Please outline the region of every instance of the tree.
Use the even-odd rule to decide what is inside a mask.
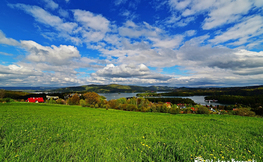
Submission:
[[[67,104],[72,105],[78,105],[80,100],[80,99],[78,94],[74,94],[72,97],[67,100]]]
[[[5,94],[5,90],[1,89],[0,92],[0,98],[4,98]]]
[[[80,100],[79,95],[78,94],[74,94],[71,98],[71,101],[73,105],[78,105]]]
[[[93,92],[88,92],[84,94],[83,95],[85,99],[88,104],[95,104],[93,105],[100,103],[100,97],[97,93]]]

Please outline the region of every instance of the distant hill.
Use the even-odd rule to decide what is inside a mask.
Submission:
[[[236,87],[223,87],[217,88],[213,87],[201,88],[191,88],[183,87],[174,89],[172,92],[166,93],[162,93],[163,96],[185,96],[204,95],[233,95],[248,96],[263,95],[263,85],[258,85],[260,86],[254,86]]]
[[[72,87],[61,88],[53,90],[51,91],[62,92],[87,92],[106,93],[125,93],[138,92],[142,92],[161,91],[172,91],[176,88],[175,87],[159,86],[154,86],[146,87],[140,86],[122,85],[115,84],[112,84],[108,85],[87,85]]]
[[[0,87],[0,89],[8,90],[13,91],[30,91],[28,92],[33,91],[47,91],[57,89],[60,87]]]

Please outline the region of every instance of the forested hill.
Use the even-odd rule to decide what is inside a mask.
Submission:
[[[263,87],[262,85],[260,86],[255,86],[237,87],[233,87],[215,88],[189,88],[183,87],[175,89],[171,92],[161,94],[164,96],[185,96],[204,95],[233,95],[246,96],[250,96],[263,95]]]
[[[108,85],[87,85],[72,87],[60,88],[52,91],[61,92],[87,92],[106,93],[124,93],[139,92],[143,92],[162,91],[172,91],[176,88],[175,87],[159,86],[151,86],[147,87],[139,86],[121,85],[115,84],[112,84]]]

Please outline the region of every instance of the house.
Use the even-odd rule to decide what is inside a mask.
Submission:
[[[44,102],[44,101],[43,97],[31,97],[27,99],[26,102],[39,103]]]
[[[49,101],[51,98],[55,100],[59,99],[59,96],[52,96],[46,95],[46,97]]]

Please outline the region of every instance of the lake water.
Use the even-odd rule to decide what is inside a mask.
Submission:
[[[212,106],[219,105],[224,105],[226,104],[222,104],[215,102],[216,103],[211,102],[211,103],[205,101],[205,96],[162,96],[159,98],[188,98],[192,99],[195,103],[203,105],[214,105]],[[118,99],[123,97],[127,98],[128,97],[135,97],[137,96],[135,95],[139,93],[99,93],[98,94],[103,96],[107,98],[107,100]],[[160,93],[159,91],[158,93]]]

